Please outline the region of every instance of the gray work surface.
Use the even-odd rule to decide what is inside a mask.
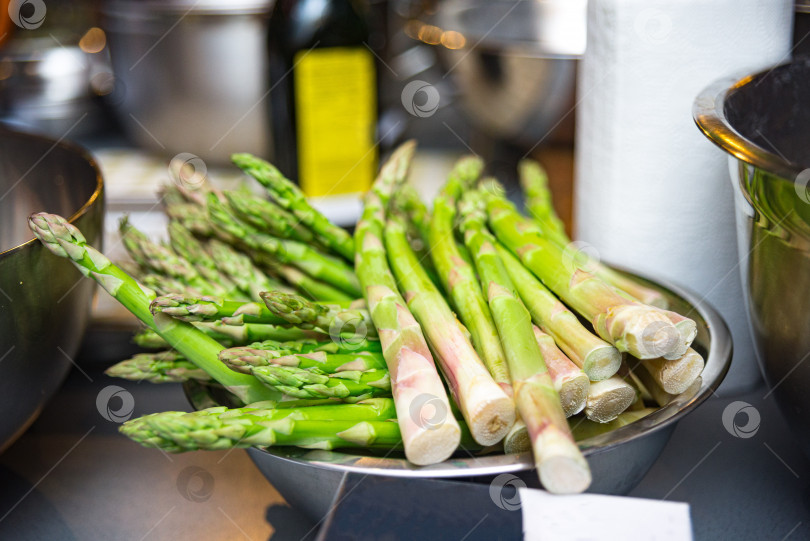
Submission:
[[[0,539],[39,540],[243,539],[285,541],[313,537],[317,527],[285,504],[282,498],[254,467],[243,450],[164,455],[160,451],[142,448],[116,433],[117,423],[108,420],[123,404],[115,398],[108,401],[111,410],[96,405],[98,395],[111,384],[127,389],[134,399],[133,417],[161,410],[188,410],[181,386],[126,382],[105,377],[97,367],[74,368],[61,392],[49,403],[36,424],[0,457]],[[663,455],[631,496],[690,502],[695,537],[699,540],[734,539],[810,539],[809,465],[789,435],[772,396],[765,399],[766,389],[759,389],[740,397],[714,397],[680,423]],[[758,430],[751,437],[735,437],[724,427],[723,412],[734,401],[751,403],[760,417]],[[736,416],[737,425],[747,425],[744,414]]]

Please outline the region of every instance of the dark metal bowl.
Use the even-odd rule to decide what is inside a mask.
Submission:
[[[698,327],[698,334],[693,347],[704,355],[706,363],[702,376],[690,389],[674,398],[669,404],[636,422],[611,432],[581,441],[580,445],[592,469],[593,483],[589,492],[609,494],[626,494],[638,484],[659,456],[679,421],[711,395],[725,377],[731,360],[732,344],[728,328],[718,313],[695,294],[674,286],[644,281],[666,294],[673,309],[694,319]],[[415,466],[407,461],[401,453],[388,453],[384,455],[301,449],[292,447],[279,447],[264,449],[247,449],[251,458],[263,474],[292,506],[305,512],[315,520],[319,520],[327,513],[345,472],[417,478],[451,478],[489,483],[495,476],[506,473],[518,476],[529,486],[539,487],[539,483],[530,453],[506,455],[502,454],[473,457],[468,453],[459,453],[442,463],[424,467]],[[194,408],[200,409],[226,402],[226,397],[199,383],[185,383],[186,393]]]
[[[27,216],[34,212],[45,211],[67,216],[85,235],[90,244],[100,247],[103,225],[103,184],[101,174],[92,158],[80,148],[39,136],[26,134],[0,127],[0,452],[13,442],[35,419],[46,402],[61,384],[77,351],[88,320],[95,282],[85,279],[69,262],[52,254],[34,239],[27,225]]]
[[[810,353],[810,143],[810,58],[799,57],[793,61],[756,74],[743,74],[722,79],[707,87],[695,100],[693,114],[698,127],[713,142],[728,153],[731,179],[734,186],[740,268],[760,368],[792,430],[806,455],[810,458],[810,392],[810,362],[806,362]]]

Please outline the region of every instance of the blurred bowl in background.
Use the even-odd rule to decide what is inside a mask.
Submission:
[[[170,157],[182,152],[192,153],[212,163],[228,164],[230,153],[249,152],[266,156],[271,145],[268,110],[263,100],[267,91],[266,44],[265,19],[272,5],[268,0],[199,1],[185,0],[148,1],[114,0],[103,4],[102,11],[116,84],[110,100],[131,139],[143,148],[154,150]]]
[[[693,116],[698,126],[705,135],[728,154],[731,179],[734,186],[740,267],[751,325],[761,370],[792,430],[806,455],[810,457],[810,362],[806,362],[810,354],[810,143],[810,58],[798,57],[793,61],[759,73],[724,78],[707,87],[694,101]]]
[[[11,39],[0,53],[0,116],[5,123],[25,129],[31,129],[58,138],[66,136],[79,137],[98,130],[104,120],[99,101],[91,88],[91,78],[99,62],[77,46],[59,46],[57,42],[49,37]]]
[[[454,84],[462,107],[472,122],[488,135],[528,149],[547,137],[573,110],[575,94],[576,59],[584,53],[586,40],[586,2],[582,0],[547,0],[527,2],[478,0],[472,1],[451,0],[439,4],[435,13],[426,19],[433,25],[424,25],[415,31],[417,39],[435,45],[441,62]]]
[[[52,254],[36,241],[28,228],[27,219],[31,213],[45,211],[63,215],[81,229],[90,244],[101,246],[104,206],[102,177],[95,163],[87,153],[77,147],[45,138],[0,128],[0,413],[0,451],[4,450],[35,420],[41,409],[61,384],[70,368],[89,320],[94,283],[85,279],[72,264]]]

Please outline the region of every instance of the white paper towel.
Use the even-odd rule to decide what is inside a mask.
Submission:
[[[753,387],[760,379],[746,317],[738,266],[732,192],[725,154],[710,143],[695,127],[691,113],[693,99],[706,85],[723,76],[789,60],[792,26],[792,0],[590,0],[588,8],[588,45],[579,73],[576,159],[575,212],[577,238],[593,245],[604,261],[617,263],[688,287],[702,295],[721,312],[732,330],[735,350],[731,370],[721,389],[735,393]]]

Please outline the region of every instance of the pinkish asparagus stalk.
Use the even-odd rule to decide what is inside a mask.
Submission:
[[[461,429],[451,413],[449,400],[420,327],[400,295],[388,263],[382,239],[387,204],[397,185],[405,179],[415,145],[410,141],[398,148],[382,168],[372,190],[365,195],[363,213],[355,232],[355,267],[371,317],[379,335],[385,360],[390,374],[391,388],[406,457],[416,465],[428,465],[444,461],[456,450],[461,440]]]
[[[511,279],[534,321],[544,332],[550,335],[569,359],[586,373],[590,380],[597,381],[609,378],[616,373],[621,362],[621,354],[616,348],[595,335],[581,324],[576,315],[569,310],[510,252],[497,242],[496,249],[509,274]]]
[[[391,216],[385,228],[385,243],[392,269],[414,315],[420,323],[437,357],[451,392],[475,440],[482,445],[492,445],[503,439],[515,421],[516,415],[515,405],[502,388],[495,383],[442,295],[428,277],[408,243],[402,218],[397,216]]]
[[[480,192],[467,191],[459,205],[461,220],[459,226],[476,267],[482,287],[487,293],[487,300],[504,349],[514,390],[515,401],[521,418],[526,425],[539,477],[544,487],[552,493],[573,493],[585,491],[592,478],[587,463],[574,441],[565,419],[566,415],[544,355],[533,329],[530,314],[519,298],[506,270],[495,249],[495,240],[486,228],[486,214]],[[559,361],[560,350],[545,348],[552,356],[552,362]],[[582,374],[586,386],[588,379]]]
[[[590,382],[588,376],[567,357],[557,346],[553,338],[540,330],[537,326],[533,326],[535,336],[555,388],[559,394],[561,403],[566,417],[570,417],[580,412],[585,408]]]
[[[677,329],[659,309],[629,300],[621,295],[610,285],[575,265],[566,265],[563,250],[557,245],[543,236],[541,229],[530,221],[520,216],[512,204],[503,198],[493,194],[491,189],[487,204],[490,224],[501,242],[520,257],[524,264],[564,301],[592,323],[599,336],[610,342],[621,351],[625,351],[639,358],[647,359],[670,355],[680,347],[681,338]]]

